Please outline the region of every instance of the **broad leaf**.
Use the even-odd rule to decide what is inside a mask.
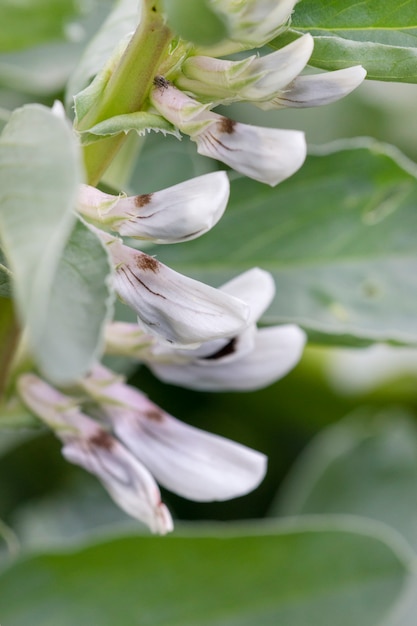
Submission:
[[[108,292],[105,279],[109,272],[109,264],[105,252],[95,236],[82,224],[77,224],[69,240],[75,217],[73,210],[81,178],[79,149],[66,121],[40,105],[29,105],[13,113],[0,139],[0,231],[4,252],[13,274],[17,310],[23,323],[27,326],[28,336],[36,360],[45,374],[54,382],[68,382],[85,372],[96,354],[107,309]]]
[[[58,383],[67,383],[84,374],[98,356],[102,346],[103,325],[109,316],[112,301],[107,280],[111,269],[107,253],[100,241],[82,222],[78,220],[67,243],[59,263],[48,300],[47,323],[41,328],[34,327],[32,334],[35,353],[39,366],[49,379]]]
[[[248,179],[239,179],[232,182],[231,200],[225,215],[215,229],[200,239],[183,246],[153,248],[159,258],[183,272],[217,285],[252,266],[259,266],[272,272],[276,280],[277,296],[263,320],[267,323],[294,322],[316,332],[339,337],[342,344],[345,340],[343,334],[368,340],[387,339],[409,342],[417,342],[417,241],[414,234],[417,224],[417,181],[412,172],[412,165],[402,161],[386,147],[370,142],[367,147],[348,148],[319,156],[310,156],[296,175],[272,189]]]
[[[370,79],[393,81],[417,82],[417,48],[416,44],[417,26],[416,0],[409,0],[399,3],[388,3],[383,0],[368,0],[348,4],[343,0],[304,0],[296,5],[291,25],[292,29],[282,38],[278,38],[270,45],[279,47],[303,33],[308,32],[314,36],[315,45],[310,64],[323,69],[332,70],[359,64],[364,66]]]
[[[300,458],[286,482],[274,506],[274,511],[282,515],[298,515],[330,513],[343,513],[363,516],[385,522],[400,532],[417,550],[417,505],[415,494],[417,479],[417,428],[413,417],[399,410],[392,409],[378,412],[364,411],[355,414],[319,434]]]
[[[79,623],[94,623],[103,626],[160,626],[164,624],[171,626],[251,626],[255,624],[295,626],[380,626],[402,594],[409,575],[407,559],[395,544],[395,535],[377,525],[338,521],[317,521],[308,523],[260,527],[260,534],[240,528],[236,536],[229,530],[205,535],[173,536],[163,539],[151,537],[125,537],[60,554],[55,552],[22,559],[0,575],[0,615],[7,626],[24,626],[39,622],[44,626],[68,626]]]
[[[25,322],[38,310],[39,316],[44,317],[45,309],[42,305],[54,276],[56,266],[75,218],[73,211],[81,177],[79,151],[67,121],[54,114],[51,110],[39,105],[27,105],[13,113],[0,138],[0,234],[3,250],[14,276],[14,285],[19,313]]]

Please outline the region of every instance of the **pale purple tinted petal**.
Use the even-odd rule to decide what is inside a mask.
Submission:
[[[152,531],[164,534],[172,529],[172,521],[166,508],[161,501],[159,490],[150,473],[122,445],[109,435],[103,435],[104,431],[98,430],[95,438],[88,440],[74,439],[66,443],[62,451],[65,458],[89,471],[98,477],[116,503],[131,516],[142,521],[148,525]]]

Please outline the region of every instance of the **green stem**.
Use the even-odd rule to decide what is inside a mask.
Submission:
[[[20,329],[16,319],[12,299],[0,298],[0,399],[6,389],[8,378],[20,336]]]
[[[135,112],[142,109],[159,66],[164,59],[172,34],[164,22],[161,14],[157,12],[154,3],[147,2],[148,7],[144,12],[140,23],[118,65],[110,78],[102,97],[80,122],[78,130],[86,130],[99,122],[117,115]],[[122,134],[117,136],[107,138],[85,147],[84,156],[88,182],[93,185],[98,183],[103,173],[125,140],[126,135]]]

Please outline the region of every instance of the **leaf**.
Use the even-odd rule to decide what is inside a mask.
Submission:
[[[225,215],[215,229],[201,239],[176,247],[152,248],[162,261],[187,274],[216,285],[253,266],[259,266],[273,273],[278,293],[264,319],[265,323],[272,324],[290,321],[323,335],[334,335],[343,344],[349,336],[370,340],[387,339],[408,342],[417,341],[417,242],[414,234],[417,227],[417,185],[413,167],[386,146],[371,141],[364,144],[346,143],[347,148],[317,156],[310,156],[301,170],[274,189],[241,177],[231,183],[231,199]]]
[[[79,151],[67,122],[45,107],[36,104],[24,106],[13,113],[0,138],[0,233],[4,254],[14,275],[17,304],[22,319],[26,321],[35,307],[40,306],[52,281],[56,265],[75,218],[73,211],[81,177]]]
[[[316,520],[292,525],[259,526],[259,533],[242,528],[234,535],[231,530],[185,536],[179,534],[162,539],[153,537],[123,537],[61,554],[54,552],[22,559],[1,574],[0,615],[7,626],[24,626],[42,621],[42,626],[67,626],[79,623],[96,623],[102,626],[148,626],[165,624],[170,626],[261,625],[310,626],[379,626],[400,597],[408,580],[409,564],[389,531],[379,526],[357,522]]]
[[[107,314],[108,289],[104,281],[110,270],[106,254],[96,237],[82,224],[73,222],[76,218],[73,211],[81,178],[79,148],[66,121],[40,105],[29,105],[14,112],[0,139],[0,232],[3,243],[3,250],[13,273],[15,294],[19,316],[27,327],[28,337],[36,361],[50,380],[59,383],[69,382],[85,372],[96,355],[104,320]]]
[[[385,523],[398,530],[417,550],[417,505],[415,494],[417,479],[417,428],[414,417],[398,409],[380,411],[363,410],[353,414],[339,423],[328,428],[318,435],[299,459],[285,483],[273,510],[281,515],[299,515],[341,513],[368,517]]]
[[[109,290],[108,278],[111,268],[107,253],[100,241],[82,222],[78,220],[67,243],[55,275],[48,301],[47,323],[39,329],[34,326],[32,335],[35,353],[39,366],[49,379],[58,384],[68,383],[85,373],[99,355],[102,347],[102,337],[105,323],[110,316],[112,300]]]
[[[406,0],[400,3],[388,3],[383,0],[367,0],[348,4],[342,0],[305,0],[297,4],[294,12],[290,31],[270,44],[274,47],[280,47],[307,31],[314,36],[315,42],[314,52],[309,62],[313,66],[329,70],[333,70],[359,64],[363,65],[367,71],[369,79],[417,83],[417,16],[415,0]]]
[[[109,118],[99,123],[85,131],[80,132],[81,141],[83,145],[88,145],[100,140],[104,137],[109,137],[122,133],[126,134],[131,131],[135,131],[140,135],[144,135],[149,131],[161,132],[165,135],[170,133],[179,139],[179,134],[177,129],[160,115],[147,112],[138,111],[130,114],[124,114]]]
[[[78,4],[73,0],[32,0],[28,2],[17,2],[13,0],[2,0],[1,7],[0,32],[0,52],[6,52],[28,47],[48,41],[65,38],[65,29],[69,22],[76,17],[79,10]]]
[[[227,30],[225,25],[218,15],[210,9],[210,4],[205,0],[195,0],[191,3],[187,0],[165,0],[163,4],[165,12],[167,16],[168,23],[172,30],[184,39],[199,45],[211,45],[217,43],[227,36]]]

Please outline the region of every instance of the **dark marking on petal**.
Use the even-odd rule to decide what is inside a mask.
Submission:
[[[152,193],[148,193],[150,194],[145,194],[139,195],[134,198],[135,206],[139,208],[143,207],[150,203],[151,200],[153,195]]]
[[[127,268],[121,267],[118,271],[124,274],[129,283],[133,286],[132,287],[136,288],[136,286],[134,282],[130,279],[128,274],[127,271],[134,277],[134,279],[148,291],[154,295],[160,297],[164,299],[166,299],[166,298],[163,294],[156,292],[151,289],[133,272],[131,268]],[[155,325],[157,324],[152,324]]]
[[[103,429],[99,429],[95,435],[90,438],[89,443],[96,447],[102,448],[109,451],[113,448],[115,441],[113,437]]]
[[[168,88],[170,84],[170,82],[165,78],[163,76],[157,75],[154,79],[154,86],[158,88],[164,90]]]
[[[143,254],[138,256],[137,261],[137,266],[139,270],[146,271],[150,271],[154,273],[158,273],[160,269],[160,263],[155,258],[145,254]]]
[[[164,420],[165,416],[162,410],[158,409],[158,407],[148,410],[143,413],[144,417],[152,421],[159,422],[165,421]]]
[[[203,357],[206,360],[217,360],[234,353],[236,351],[237,343],[237,338],[235,337],[230,340],[227,344],[213,354]]]
[[[222,117],[221,122],[220,120],[219,125],[221,132],[228,134],[232,134],[234,131],[236,123],[237,122],[226,117]]]

